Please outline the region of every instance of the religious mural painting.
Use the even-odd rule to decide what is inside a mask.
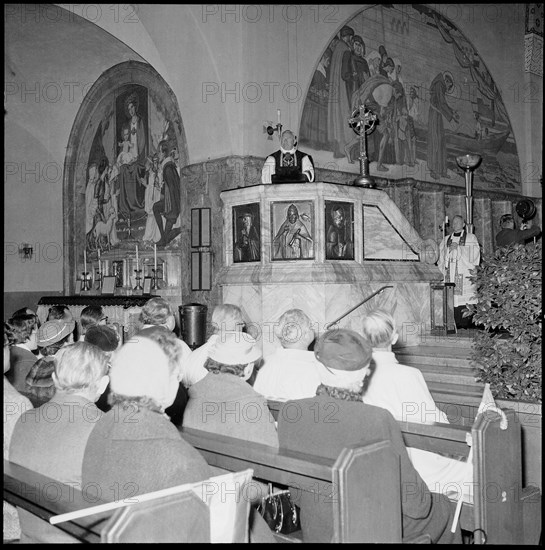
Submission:
[[[259,203],[254,203],[250,204],[235,206],[232,211],[233,217],[233,263],[253,262],[260,261],[261,257],[260,216],[260,208]]]
[[[85,230],[87,251],[104,251],[133,247],[135,242],[140,244],[142,248],[171,246],[181,231],[180,209],[181,205],[180,171],[177,138],[166,108],[158,102],[156,97],[152,98],[145,86],[132,83],[117,88],[101,101],[101,119],[90,121],[90,126],[96,127],[87,162],[85,194]]]
[[[354,260],[354,203],[333,201],[325,201],[325,233],[326,237],[325,242],[326,249],[325,254],[325,258],[329,260]]]
[[[478,52],[456,26],[439,12],[422,4],[378,4],[364,9],[348,21],[332,39],[320,58],[310,85],[303,110],[299,135],[300,144],[329,167],[333,162],[340,170],[355,171],[359,150],[359,140],[346,121],[362,103],[378,115],[379,121],[376,130],[367,138],[370,169],[373,174],[396,179],[410,177],[428,181],[463,185],[463,176],[456,164],[456,157],[468,153],[477,153],[483,156],[483,163],[475,175],[476,186],[482,189],[508,189],[520,191],[520,169],[512,127],[500,92]]]
[[[284,201],[271,203],[271,237],[272,241],[271,260],[303,260],[314,259],[314,237],[315,233],[313,205],[312,201]]]

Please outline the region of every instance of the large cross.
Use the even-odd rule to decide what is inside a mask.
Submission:
[[[354,185],[369,187],[375,187],[373,179],[369,173],[369,164],[367,156],[366,138],[367,134],[373,132],[377,119],[377,115],[366,109],[364,104],[360,104],[357,115],[349,119],[349,124],[359,136],[360,152],[359,158],[360,166],[360,176],[353,181]]]

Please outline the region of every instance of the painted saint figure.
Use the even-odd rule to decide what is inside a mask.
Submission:
[[[249,212],[245,212],[240,216],[242,223],[242,229],[239,231],[238,238],[235,244],[235,261],[241,262],[252,261],[259,261],[260,257],[260,238],[257,230],[253,223],[254,215]]]
[[[160,201],[162,184],[162,172],[159,168],[159,158],[156,153],[151,160],[147,161],[146,166],[147,172],[146,176],[147,182],[143,182],[146,188],[145,195],[145,210],[147,215],[145,231],[142,240],[156,243],[161,239],[161,234],[154,215],[153,207],[156,202]]]
[[[273,240],[274,254],[273,259],[288,259],[313,258],[313,240],[307,228],[299,218],[299,211],[295,205],[291,204],[288,209],[286,219],[282,224]]]
[[[326,238],[326,259],[354,259],[354,254],[352,238],[352,229],[346,218],[343,206],[337,205],[332,208],[330,212],[331,219],[331,223],[328,228]]]
[[[161,199],[153,205],[153,213],[162,238],[156,244],[160,246],[164,246],[170,242],[181,232],[181,228],[173,229],[180,215],[181,203],[181,197],[180,178],[174,160],[168,154],[168,143],[164,141],[159,144],[159,160],[160,164],[159,169],[162,175],[162,182]],[[163,226],[163,216],[166,220]]]
[[[145,170],[145,162],[147,151],[146,134],[144,122],[138,113],[138,98],[136,94],[131,94],[125,102],[126,109],[128,114],[128,127],[130,132],[131,152],[135,158],[132,162],[126,163],[120,163],[118,180],[119,184],[119,213],[126,218],[131,217],[134,213],[144,211],[144,186],[141,185],[141,180],[144,176]]]
[[[443,117],[450,122],[453,118],[457,123],[459,120],[459,114],[449,106],[446,99],[446,95],[454,90],[454,80],[452,75],[448,70],[437,75],[434,79],[430,87],[430,105],[428,118],[427,153],[427,165],[430,171],[430,174],[433,179],[438,179],[442,177],[448,178],[447,169],[447,157],[446,140],[444,128]]]

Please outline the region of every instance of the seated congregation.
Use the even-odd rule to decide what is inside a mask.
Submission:
[[[87,312],[84,333],[74,338],[74,325],[68,310],[39,326],[34,312],[17,312],[4,325],[4,459],[55,480],[76,487],[84,496],[89,489],[100,502],[118,502],[159,490],[203,481],[227,471],[220,462],[210,462],[183,432],[207,434],[256,449],[276,449],[280,455],[313,456],[317,465],[336,460],[346,448],[387,442],[396,459],[392,478],[398,475],[400,542],[463,543],[460,522],[455,518],[457,499],[472,504],[473,469],[465,457],[406,447],[401,424],[449,424],[445,415],[437,408],[419,370],[399,364],[391,348],[397,338],[394,319],[386,311],[373,311],[364,319],[361,334],[341,328],[316,335],[309,315],[298,309],[287,310],[276,323],[275,334],[280,345],[274,353],[264,358],[255,339],[246,330],[247,323],[240,308],[232,304],[217,305],[212,314],[213,333],[204,345],[192,351],[173,331],[176,323],[170,305],[161,298],[153,298],[142,308],[141,328],[134,337],[122,344],[99,310]],[[291,486],[291,496],[300,517],[300,529],[293,540],[305,542],[333,542],[337,529],[331,511],[332,503]],[[25,542],[74,542],[78,539],[19,506],[16,510],[4,501],[4,539]],[[257,477],[249,497],[248,542],[279,542],[262,507],[270,479]],[[271,407],[271,401],[282,402],[277,416]],[[290,489],[289,482],[276,489]]]

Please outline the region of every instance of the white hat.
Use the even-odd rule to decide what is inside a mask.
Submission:
[[[227,365],[244,365],[257,360],[261,358],[262,354],[253,337],[246,333],[238,331],[222,331],[217,335],[217,339],[210,347],[208,353],[208,357],[220,363]]]
[[[110,376],[110,383],[111,389],[114,393],[130,397],[150,397],[155,399],[159,404],[163,404],[164,399],[168,392],[171,380],[171,375],[168,357],[157,343],[147,338],[140,336],[130,340],[114,353],[111,363]]]
[[[45,347],[54,344],[58,342],[73,332],[75,327],[75,321],[51,320],[46,322],[38,329],[37,338],[37,345],[40,347]]]

